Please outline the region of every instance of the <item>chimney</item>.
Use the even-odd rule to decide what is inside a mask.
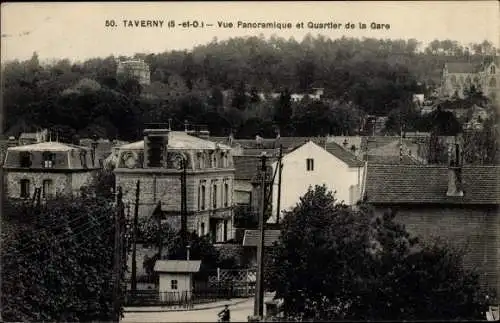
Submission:
[[[145,154],[144,163],[144,168],[153,168],[162,167],[163,163],[165,159],[169,138],[169,134],[170,132],[166,126],[159,124],[154,125],[147,125],[144,131],[144,156]]]
[[[459,146],[457,143],[455,146],[455,160],[451,161],[448,172],[448,185],[447,196],[460,197],[464,196],[462,185],[462,180],[460,156],[460,151]]]

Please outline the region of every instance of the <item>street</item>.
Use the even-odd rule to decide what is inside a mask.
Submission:
[[[182,311],[162,312],[125,313],[122,322],[198,322],[216,322],[218,318],[217,315],[224,307],[218,307],[220,308],[215,308],[203,310]],[[253,314],[254,299],[249,299],[241,303],[230,306],[231,316],[231,322],[248,322],[248,316]]]

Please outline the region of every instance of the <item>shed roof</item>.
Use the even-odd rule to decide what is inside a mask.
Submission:
[[[259,238],[260,235],[258,230],[245,230],[245,232],[243,240],[243,246],[250,247],[256,247],[258,246]],[[265,229],[264,240],[264,246],[267,247],[273,246],[274,242],[277,242],[281,233],[280,230],[272,229],[267,229],[266,231]]]
[[[154,267],[154,271],[158,272],[181,273],[195,273],[199,271],[201,264],[201,260],[157,260]]]
[[[258,173],[261,166],[261,160],[259,156],[233,156],[233,161],[235,169],[235,180],[250,180]],[[275,157],[269,157],[269,164],[277,160]]]

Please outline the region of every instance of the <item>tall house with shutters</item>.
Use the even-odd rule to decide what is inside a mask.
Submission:
[[[5,174],[6,195],[10,198],[17,199],[25,199],[32,198],[36,188],[41,188],[41,198],[48,198],[58,195],[79,195],[82,187],[89,184],[99,167],[93,150],[89,148],[56,142],[44,142],[35,144],[11,147],[7,149],[3,166]]]
[[[134,211],[137,181],[140,181],[139,209],[139,217],[147,218],[153,221],[159,216],[177,230],[181,228],[183,173],[185,178],[186,229],[190,232],[195,232],[200,236],[210,235],[213,243],[224,243],[234,238],[233,219],[233,198],[234,166],[230,147],[204,139],[206,134],[193,131],[172,131],[157,125],[144,130],[144,140],[132,143],[119,147],[119,156],[115,170],[117,187],[121,187],[125,203]],[[186,170],[182,165],[186,162]]]

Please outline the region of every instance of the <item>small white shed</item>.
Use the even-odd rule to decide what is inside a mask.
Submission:
[[[201,260],[157,260],[155,264],[154,271],[158,273],[159,277],[159,287],[160,299],[164,301],[176,300],[177,298],[187,300],[191,299],[193,287],[193,274],[199,272],[201,264]]]

